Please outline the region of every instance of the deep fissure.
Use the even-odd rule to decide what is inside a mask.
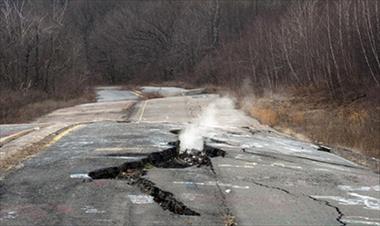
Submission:
[[[200,167],[203,166],[208,166],[214,172],[210,158],[221,156],[223,157],[227,154],[223,150],[206,145],[202,151],[194,150],[187,151],[180,153],[179,150],[180,141],[167,143],[174,147],[171,147],[162,151],[150,153],[138,160],[126,162],[118,166],[99,169],[92,171],[88,174],[92,179],[117,179],[126,181],[129,184],[138,187],[140,191],[153,197],[153,200],[157,203],[164,209],[179,215],[201,216],[200,214],[186,206],[185,204],[175,198],[173,194],[167,191],[162,190],[153,182],[143,177],[147,173],[149,166],[152,166],[160,168],[184,168],[194,166]],[[132,153],[127,155],[132,157]],[[136,154],[140,156],[142,154]]]

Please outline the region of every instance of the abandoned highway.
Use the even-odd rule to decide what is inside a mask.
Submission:
[[[379,175],[365,168],[327,151],[321,151],[318,146],[289,137],[259,123],[236,109],[229,109],[218,106],[216,118],[220,125],[209,129],[205,141],[205,153],[178,154],[178,134],[194,121],[209,104],[222,97],[212,94],[204,94],[199,90],[188,90],[173,88],[144,87],[141,92],[123,90],[119,87],[97,87],[98,102],[80,105],[55,111],[29,124],[9,125],[0,125],[0,225],[166,225],[370,225],[380,225],[380,186]],[[150,92],[159,93],[163,98],[143,99],[143,95]]]

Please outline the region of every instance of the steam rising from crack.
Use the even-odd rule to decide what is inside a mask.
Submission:
[[[224,98],[219,98],[211,103],[204,109],[200,115],[194,122],[189,125],[179,134],[180,146],[180,153],[193,150],[202,151],[204,146],[204,137],[211,137],[213,129],[219,127],[223,127],[224,122],[218,121],[218,115],[231,111],[235,110],[235,105],[233,99],[226,97],[222,97]]]

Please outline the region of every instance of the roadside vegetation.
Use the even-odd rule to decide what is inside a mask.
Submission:
[[[375,157],[380,159],[380,154],[379,150],[380,144],[380,108],[373,105],[372,99],[377,97],[360,97],[342,103],[338,103],[334,100],[326,96],[325,92],[319,91],[313,92],[312,96],[299,91],[292,90],[283,95],[275,94],[269,94],[255,99],[251,99],[246,107],[246,111],[263,123],[303,140],[308,140],[315,143],[320,144],[338,147],[344,149],[350,149],[364,154],[371,157]]]
[[[0,0],[0,119],[0,123],[26,122],[41,115],[58,108],[78,103],[87,102],[93,98],[88,85],[87,67],[83,55],[81,37],[72,22],[67,21],[71,14],[69,8],[68,1],[36,1]]]
[[[22,123],[29,122],[43,115],[51,112],[57,109],[62,108],[68,107],[80,104],[85,103],[91,102],[95,100],[95,93],[91,88],[87,88],[79,93],[70,95],[66,94],[63,96],[52,96],[46,93],[36,90],[31,90],[24,92],[6,89],[0,91],[0,104],[1,108],[0,115],[0,124],[15,123]]]
[[[128,85],[163,84],[182,84],[186,86],[220,88],[235,95],[248,112],[263,122],[295,134],[301,134],[313,141],[350,148],[372,156],[380,157],[379,141],[380,129],[380,1],[376,0],[234,0],[138,1],[66,0],[44,1],[0,0],[0,46],[1,50],[0,61],[1,102],[9,104],[7,109],[2,107],[2,120],[13,113],[10,109],[20,109],[32,103],[51,99],[68,100],[82,96],[87,86],[100,83]]]

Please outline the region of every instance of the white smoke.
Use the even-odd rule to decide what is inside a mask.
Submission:
[[[212,129],[216,127],[223,127],[224,122],[220,121],[218,116],[229,111],[234,110],[234,102],[231,98],[223,97],[224,98],[219,98],[211,103],[204,109],[200,115],[194,122],[189,125],[181,132],[179,136],[180,144],[180,152],[195,150],[199,151],[203,150],[204,142],[204,137],[210,136],[210,133],[212,133]]]

